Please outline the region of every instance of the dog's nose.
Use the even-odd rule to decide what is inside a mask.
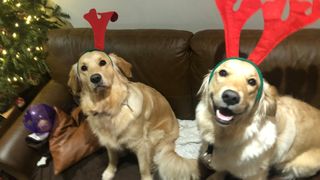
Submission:
[[[92,76],[91,74],[90,81],[95,84],[96,84],[100,82],[102,78],[100,74],[93,74]]]
[[[240,101],[240,97],[238,93],[232,90],[227,90],[223,92],[222,97],[223,101],[228,105],[234,105],[239,103]]]

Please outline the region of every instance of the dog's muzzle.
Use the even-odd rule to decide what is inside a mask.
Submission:
[[[94,74],[90,76],[90,81],[94,84],[99,84],[101,82],[102,78],[100,74]]]
[[[226,108],[221,108],[215,107],[215,113],[216,121],[220,124],[226,126],[226,125],[230,125],[234,119],[234,115],[235,115],[230,109]]]
[[[230,90],[227,90],[222,93],[222,97],[221,97],[224,103],[225,103],[229,106],[230,105],[235,105],[239,103],[240,101],[240,96],[238,92],[234,91],[229,89]]]

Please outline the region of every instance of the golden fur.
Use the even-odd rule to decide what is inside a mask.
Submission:
[[[198,172],[197,161],[182,158],[175,153],[175,141],[179,134],[178,122],[169,104],[163,96],[153,88],[140,83],[130,82],[124,75],[131,77],[131,65],[118,56],[111,54],[108,57],[104,52],[96,51],[88,52],[81,56],[78,63],[74,65],[70,72],[70,78],[68,83],[71,88],[73,93],[81,96],[80,104],[83,111],[88,117],[87,119],[91,128],[99,139],[100,143],[108,149],[109,163],[102,176],[103,180],[111,179],[114,177],[117,167],[118,152],[124,149],[128,149],[136,154],[139,164],[141,179],[146,180],[152,179],[151,172],[153,162],[158,168],[160,176],[164,179],[174,179],[181,180],[198,179]],[[102,78],[101,82],[97,84],[91,83],[90,78],[95,74],[100,74]],[[102,66],[98,63],[102,60],[106,61],[106,64]],[[87,67],[86,71],[81,70],[83,65]]]
[[[196,117],[201,135],[204,143],[212,143],[215,147],[209,165],[217,171],[207,179],[223,179],[227,171],[241,179],[256,180],[266,180],[271,165],[281,172],[284,179],[313,176],[320,168],[320,138],[319,134],[320,120],[320,111],[317,109],[301,101],[287,96],[281,97],[277,95],[276,89],[264,81],[263,93],[260,101],[255,104],[255,100],[260,83],[256,69],[247,62],[235,60],[230,60],[225,62],[216,69],[213,79],[209,82],[209,76],[205,78],[199,92],[202,96],[196,110]],[[234,113],[232,121],[227,125],[219,123],[217,117],[218,107],[226,105],[221,98],[221,94],[228,89],[235,91],[240,95],[240,103],[228,107]],[[253,86],[247,83],[249,79],[255,79],[257,83]],[[218,73],[222,70],[227,71],[228,76],[222,76]]]

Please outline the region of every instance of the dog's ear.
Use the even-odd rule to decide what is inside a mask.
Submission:
[[[211,72],[211,71],[206,75],[205,76],[203,80],[202,84],[198,92],[197,91],[197,95],[199,95],[206,96],[204,95],[208,94],[209,77]]]
[[[265,81],[264,82],[263,94],[262,96],[259,104],[258,111],[266,116],[275,116],[277,107],[277,99],[278,95],[277,91],[275,87],[270,85]]]
[[[70,87],[73,94],[74,95],[79,95],[79,94],[81,91],[81,87],[79,78],[77,72],[77,64],[78,63],[74,64],[71,68],[69,75],[68,86]]]
[[[109,55],[110,57],[114,63],[121,71],[126,77],[130,78],[132,77],[132,73],[131,71],[132,65],[126,61],[122,58],[114,54],[111,54]]]

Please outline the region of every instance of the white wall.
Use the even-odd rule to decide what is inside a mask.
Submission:
[[[70,20],[74,27],[89,27],[89,25],[82,17],[89,9],[94,8],[101,12],[114,10],[118,12],[120,18],[114,23],[109,23],[108,28],[113,29],[176,29],[192,31],[194,32],[205,29],[222,29],[222,22],[215,6],[214,0],[52,0],[62,7],[63,10],[71,16],[71,20]],[[263,27],[263,24],[261,20],[261,12],[259,12],[246,24],[245,28],[252,29],[259,29]],[[320,21],[315,24],[308,27],[313,28],[320,28]]]

